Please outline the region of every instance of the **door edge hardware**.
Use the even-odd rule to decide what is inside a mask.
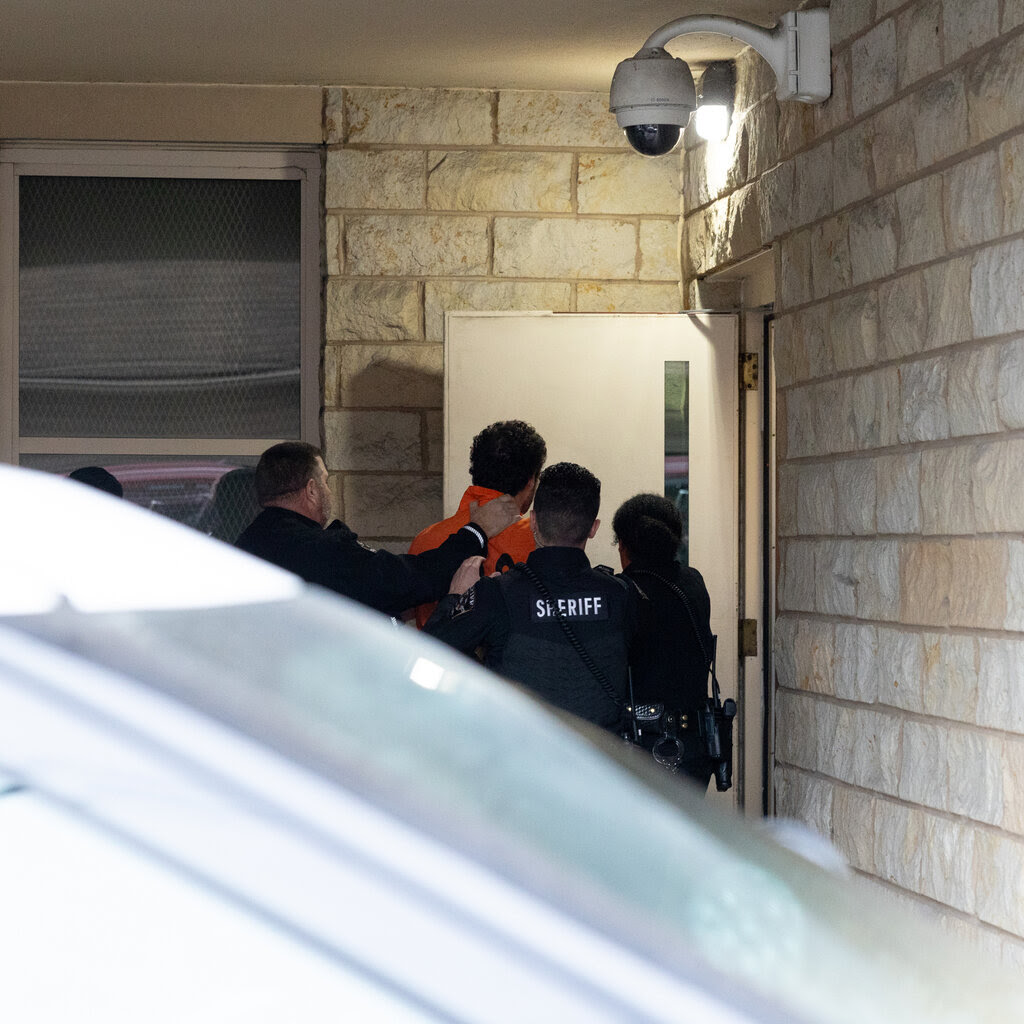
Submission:
[[[759,373],[759,363],[758,352],[745,352],[740,354],[740,382],[741,390],[752,391],[758,391]]]
[[[758,653],[758,623],[756,619],[742,619],[739,624],[740,628],[740,653],[742,657],[756,657]]]

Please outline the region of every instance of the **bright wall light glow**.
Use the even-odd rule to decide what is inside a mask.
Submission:
[[[735,90],[735,67],[731,61],[713,61],[705,67],[700,79],[697,106],[694,117],[695,128],[698,135],[708,141],[719,142],[725,140],[729,133]]]
[[[698,107],[694,115],[696,131],[701,138],[710,141],[722,141],[727,137],[729,128],[729,110],[727,106],[715,104],[707,104]]]

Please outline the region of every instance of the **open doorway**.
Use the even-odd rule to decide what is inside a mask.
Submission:
[[[739,350],[741,318],[733,314],[627,314],[451,313],[446,319],[445,380],[445,514],[452,514],[469,479],[465,460],[472,438],[485,424],[502,419],[526,419],[546,438],[549,462],[574,461],[589,467],[602,481],[601,528],[587,550],[592,562],[619,566],[610,528],[613,512],[626,498],[643,491],[666,494],[686,511],[688,561],[702,572],[712,600],[712,629],[718,636],[718,675],[724,697],[738,697],[744,683],[739,661],[741,581],[741,509]],[[733,790],[713,797],[744,805],[743,754],[736,752]],[[758,722],[755,741],[760,748],[760,691],[754,687],[748,717]],[[760,780],[754,814],[761,814]],[[760,771],[760,753],[751,763]]]

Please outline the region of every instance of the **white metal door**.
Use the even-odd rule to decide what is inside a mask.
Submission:
[[[585,465],[602,480],[601,527],[586,549],[592,563],[618,566],[610,519],[623,500],[643,490],[663,494],[666,477],[666,363],[687,363],[690,400],[688,469],[690,561],[705,577],[712,601],[712,627],[718,636],[718,673],[724,696],[737,697],[739,593],[739,459],[738,318],[728,314],[639,314],[459,313],[446,316],[444,514],[452,515],[468,482],[468,454],[472,438],[486,424],[503,419],[526,419],[546,438],[548,462],[571,461]]]

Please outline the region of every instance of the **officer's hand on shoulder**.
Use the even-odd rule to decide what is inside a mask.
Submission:
[[[487,534],[488,538],[494,537],[520,518],[520,514],[518,506],[510,495],[504,494],[492,500],[481,506],[474,502],[470,504],[470,520]]]

